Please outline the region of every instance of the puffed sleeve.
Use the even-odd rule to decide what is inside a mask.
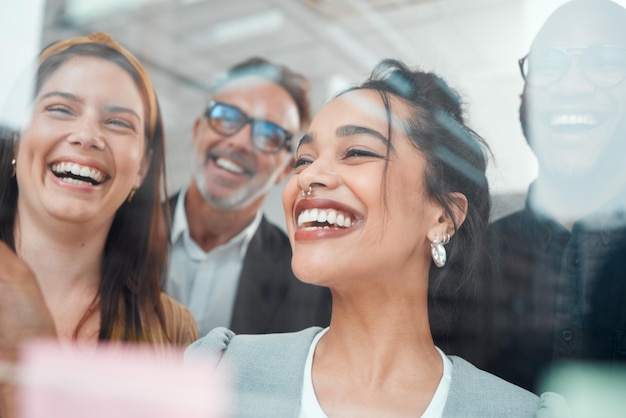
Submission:
[[[197,340],[187,348],[184,355],[186,362],[196,359],[203,360],[209,359],[216,362],[215,367],[219,363],[231,340],[236,334],[232,331],[223,327],[219,327],[212,330],[205,336]]]
[[[540,395],[541,404],[536,416],[538,418],[573,418],[568,404],[565,398],[560,394],[553,392],[546,392]]]

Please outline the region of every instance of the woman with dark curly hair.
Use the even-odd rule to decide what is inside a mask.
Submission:
[[[233,368],[237,391],[235,416],[328,417],[364,416],[483,417],[527,417],[535,415],[541,402],[537,396],[478,369],[459,357],[446,355],[433,343],[429,323],[427,298],[429,281],[457,277],[473,281],[482,237],[489,218],[490,201],[486,170],[486,143],[465,124],[458,94],[437,74],[411,70],[398,60],[381,61],[366,81],[337,95],[316,115],[297,148],[293,175],[284,189],[283,200],[288,233],[293,250],[292,267],[299,280],[330,288],[333,300],[331,322],[328,328],[313,327],[297,333],[259,336],[237,335],[224,328],[214,330],[187,349],[189,359],[208,352],[221,355],[218,367]]]

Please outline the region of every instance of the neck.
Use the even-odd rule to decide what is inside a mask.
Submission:
[[[194,180],[192,182],[185,196],[185,209],[191,238],[205,251],[207,252],[214,248],[227,242],[242,231],[251,224],[260,208],[263,200],[262,198],[243,208],[231,210],[222,210],[218,209],[206,202],[200,193]]]
[[[50,311],[60,339],[73,340],[77,325],[96,300],[101,278],[101,268],[105,243],[111,222],[103,222],[96,225],[75,224],[33,217],[18,207],[15,230],[15,239],[18,256],[34,271],[45,301]],[[83,340],[96,341],[99,328],[99,311],[95,311],[81,330],[78,339]]]
[[[443,374],[443,363],[431,337],[428,323],[427,300],[428,268],[424,267],[399,271],[393,266],[385,273],[365,271],[360,274],[347,274],[337,282],[343,289],[335,289],[331,286],[333,297],[332,319],[328,332],[319,342],[315,350],[312,369],[312,378],[318,400],[329,416],[421,416],[431,401]]]
[[[55,293],[61,294],[81,288],[98,286],[100,279],[100,272],[105,242],[110,226],[110,221],[96,225],[73,224],[68,222],[57,222],[46,220],[41,220],[31,216],[18,208],[15,231],[17,252],[21,259],[26,262],[36,275],[45,297]]]
[[[398,282],[389,284],[383,279],[372,281],[365,280],[366,285],[360,287],[365,289],[357,294],[333,290],[333,310],[330,328],[325,338],[326,350],[349,367],[354,369],[356,373],[365,373],[369,379],[377,375],[383,381],[386,374],[409,361],[418,368],[428,369],[441,363],[432,338],[429,325],[427,307],[427,290],[425,286],[416,286],[412,284],[421,282],[413,276],[410,288],[400,288]],[[370,283],[385,283],[378,287]],[[427,283],[426,273],[422,282]]]
[[[557,181],[539,176],[530,196],[531,205],[536,211],[548,215],[565,227],[571,230],[574,223],[600,210],[610,211],[620,209],[619,204],[616,200],[616,206],[608,207],[609,202],[617,198],[623,188],[616,185],[604,184],[599,184],[596,178],[591,184],[583,180]]]

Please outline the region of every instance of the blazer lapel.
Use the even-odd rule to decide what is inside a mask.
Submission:
[[[290,248],[274,245],[276,240],[267,239],[266,235],[271,232],[267,221],[264,217],[249,245],[245,256],[235,301],[233,317],[231,323],[231,329],[238,334],[268,332],[273,322],[277,311],[284,300],[289,288],[289,274],[284,271],[285,267],[284,257],[291,258]]]

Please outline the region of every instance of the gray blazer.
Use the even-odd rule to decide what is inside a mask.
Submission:
[[[234,372],[235,394],[233,417],[297,417],[299,412],[305,360],[313,338],[322,328],[312,327],[301,331],[292,333],[257,335],[237,335],[225,328],[217,328],[188,347],[185,353],[186,361],[212,354],[217,360],[216,368],[225,363]],[[443,417],[495,417],[499,418],[534,417],[540,406],[540,399],[535,395],[495,376],[478,369],[458,356],[448,356],[453,365],[451,385]]]

